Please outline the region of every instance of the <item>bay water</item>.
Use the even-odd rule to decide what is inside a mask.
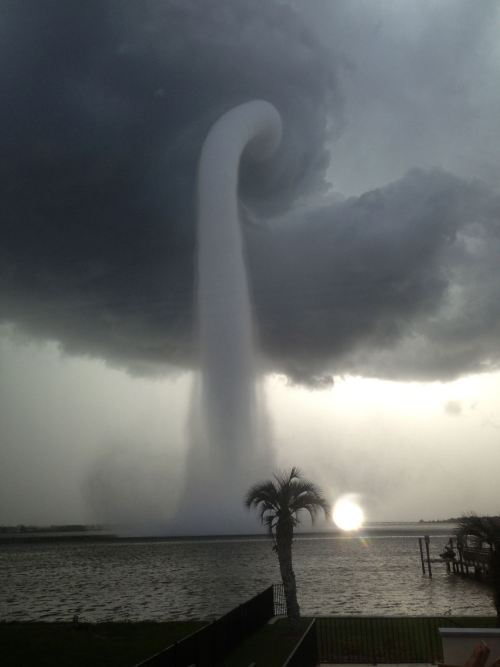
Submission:
[[[14,540],[0,545],[0,621],[20,620],[69,621],[76,615],[81,621],[214,619],[280,579],[277,559],[270,539],[258,536],[234,538],[153,539],[50,541]],[[435,564],[432,579],[422,575],[418,542],[418,526],[408,529],[383,526],[362,536],[349,536],[325,534],[297,535],[293,545],[294,560],[301,610],[304,615],[494,615],[494,610],[487,586],[475,580],[447,574],[444,564]],[[443,528],[431,527],[432,558],[437,557],[450,534]]]

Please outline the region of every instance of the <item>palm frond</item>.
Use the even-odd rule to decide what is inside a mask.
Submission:
[[[245,504],[247,508],[256,507],[262,502],[266,502],[276,504],[278,495],[276,485],[270,480],[265,481],[265,482],[254,484],[247,493],[245,499]]]
[[[310,491],[304,491],[297,496],[291,506],[292,511],[296,514],[303,510],[307,511],[311,518],[313,523],[321,509],[327,519],[330,511],[330,505],[322,495],[318,488]]]
[[[298,514],[303,510],[307,511],[313,522],[321,509],[327,517],[330,510],[330,506],[319,488],[313,483],[303,478],[299,469],[294,466],[288,471],[280,471],[274,474],[274,480],[269,480],[253,485],[249,490],[245,498],[245,504],[247,508],[258,508],[259,517],[268,527],[271,533],[274,528],[281,523],[288,522],[295,526],[299,521]]]
[[[490,547],[500,545],[500,516],[479,516],[475,514],[470,514],[460,518],[458,522],[458,526],[456,531],[458,535],[463,537],[468,535],[474,538],[479,543],[487,543]]]
[[[276,521],[276,517],[273,515],[268,514],[262,521],[262,523],[263,523],[267,526],[269,534],[273,536],[273,530],[275,526]]]

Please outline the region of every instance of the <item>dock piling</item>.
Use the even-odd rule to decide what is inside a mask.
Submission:
[[[420,537],[418,538],[419,542],[419,547],[420,551],[421,561],[422,572],[425,577],[425,573],[426,575],[424,556],[422,542],[422,538]]]
[[[429,545],[430,543],[430,539],[429,535],[425,535],[424,538],[426,548],[427,564],[428,569],[429,577],[432,578],[432,573],[431,562]]]

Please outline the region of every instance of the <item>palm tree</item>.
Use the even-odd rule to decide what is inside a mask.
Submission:
[[[479,548],[484,544],[488,545],[490,552],[488,582],[492,590],[493,601],[497,615],[497,625],[500,625],[500,516],[479,516],[472,514],[470,515],[461,517],[458,522],[457,533],[458,538],[463,540],[467,536],[472,536],[476,542]]]
[[[261,521],[267,526],[270,534],[274,539],[274,549],[278,556],[280,571],[283,583],[288,617],[291,624],[296,626],[300,618],[300,608],[297,600],[296,583],[292,560],[292,544],[294,527],[299,523],[299,513],[303,510],[307,510],[313,522],[320,509],[328,516],[330,509],[329,505],[317,486],[304,478],[298,468],[292,467],[290,471],[275,474],[274,479],[255,484],[248,491],[245,500],[245,507],[258,509]]]

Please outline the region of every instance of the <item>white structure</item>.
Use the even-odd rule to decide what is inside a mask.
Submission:
[[[470,657],[475,647],[478,643],[483,642],[488,646],[490,652],[486,666],[487,667],[500,657],[500,628],[439,628],[443,649],[443,664],[450,665],[463,666]]]

